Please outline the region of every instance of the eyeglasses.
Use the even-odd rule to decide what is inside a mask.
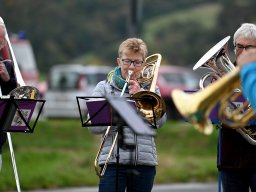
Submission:
[[[256,48],[256,46],[252,45],[247,45],[245,46],[240,44],[236,44],[235,47],[237,50],[241,50],[245,49],[246,50]]]
[[[129,66],[133,63],[134,66],[137,67],[143,66],[141,65],[145,62],[144,61],[138,60],[133,60],[135,61],[128,59],[122,59],[123,64],[125,65],[129,65]]]

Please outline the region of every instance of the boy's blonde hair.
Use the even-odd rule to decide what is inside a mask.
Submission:
[[[147,47],[145,43],[142,39],[136,38],[129,38],[127,39],[120,44],[118,52],[119,57],[121,58],[124,51],[127,50],[128,50],[135,53],[140,53],[142,56],[144,60],[147,56],[148,52]]]

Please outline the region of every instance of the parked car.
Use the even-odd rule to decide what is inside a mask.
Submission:
[[[181,117],[173,103],[171,96],[171,94],[174,89],[187,90],[195,90],[199,89],[199,78],[193,70],[185,67],[169,65],[170,66],[160,66],[158,77],[157,84],[160,90],[162,98],[163,98],[166,104],[167,112],[167,117],[170,119],[180,119]]]
[[[50,118],[54,117],[65,118],[75,118],[80,117],[76,96],[91,96],[93,90],[98,82],[107,78],[107,74],[111,69],[110,67],[96,66],[87,66],[80,64],[60,64],[52,67],[49,74],[48,79],[47,85],[48,87],[45,96],[46,101],[44,109],[44,116]],[[82,111],[86,112],[86,106],[84,102],[81,107]]]

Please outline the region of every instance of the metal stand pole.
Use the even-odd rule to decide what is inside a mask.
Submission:
[[[18,175],[16,164],[14,153],[13,147],[12,144],[11,135],[8,131],[7,134],[8,140],[10,151],[12,161],[13,169],[15,177],[17,189],[18,192],[21,192],[19,180]]]

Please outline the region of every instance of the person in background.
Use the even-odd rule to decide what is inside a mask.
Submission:
[[[238,57],[237,64],[241,69],[240,74],[242,91],[244,96],[247,98],[251,105],[255,112],[256,110],[256,74],[256,46],[255,49],[251,49],[246,52],[242,54]]]
[[[13,63],[7,60],[8,61],[4,61],[2,57],[2,54],[0,54],[0,89],[1,91],[0,96],[5,95],[6,95],[15,88],[17,87],[17,82],[16,77],[14,71]],[[1,50],[5,47],[6,43],[5,34],[6,36],[6,31],[5,26],[4,24],[0,22],[0,50]],[[0,171],[2,167],[2,150],[3,146],[6,141],[6,133],[4,132],[0,129]]]
[[[224,192],[249,192],[250,189],[252,192],[256,192],[256,145],[251,144],[236,130],[226,126],[222,125],[219,136],[218,149],[218,154],[217,165],[219,170],[222,186]],[[243,23],[237,30],[234,34],[233,41],[235,48],[236,61],[240,55],[244,54],[250,50],[256,48],[256,25],[249,23]],[[256,125],[251,125],[250,128],[252,129],[256,129]],[[246,69],[242,69],[241,73],[243,74]],[[242,60],[237,60],[240,62]]]
[[[127,141],[134,144],[134,150],[131,150],[120,147],[119,150],[119,156],[118,177],[116,177],[116,172],[117,168],[116,164],[117,146],[112,154],[110,161],[105,173],[100,179],[99,186],[99,192],[116,192],[114,191],[123,192],[127,191],[138,192],[149,192],[152,190],[155,176],[156,173],[157,157],[156,147],[153,136],[137,135],[129,127],[123,127],[123,133]],[[139,83],[137,79],[145,64],[145,60],[148,52],[147,47],[144,41],[138,38],[128,38],[120,44],[118,54],[117,62],[118,66],[113,70],[115,71],[109,73],[107,80],[99,82],[94,89],[92,96],[103,97],[107,95],[115,97],[120,97],[128,75],[128,71],[133,71],[128,84],[129,84],[125,90],[123,97],[129,97],[142,90],[148,90],[149,86],[147,83],[143,84]],[[117,127],[111,127],[110,133],[105,141],[104,145],[99,158],[99,164],[101,168],[104,164],[117,131]],[[89,127],[90,131],[95,134],[104,134],[107,127],[101,126],[103,127]],[[166,120],[166,113],[157,122],[157,127],[162,126]],[[130,170],[133,170],[135,174],[131,177],[129,177]],[[160,94],[159,88],[156,87],[155,93]],[[116,190],[116,178],[118,178],[118,190]]]

